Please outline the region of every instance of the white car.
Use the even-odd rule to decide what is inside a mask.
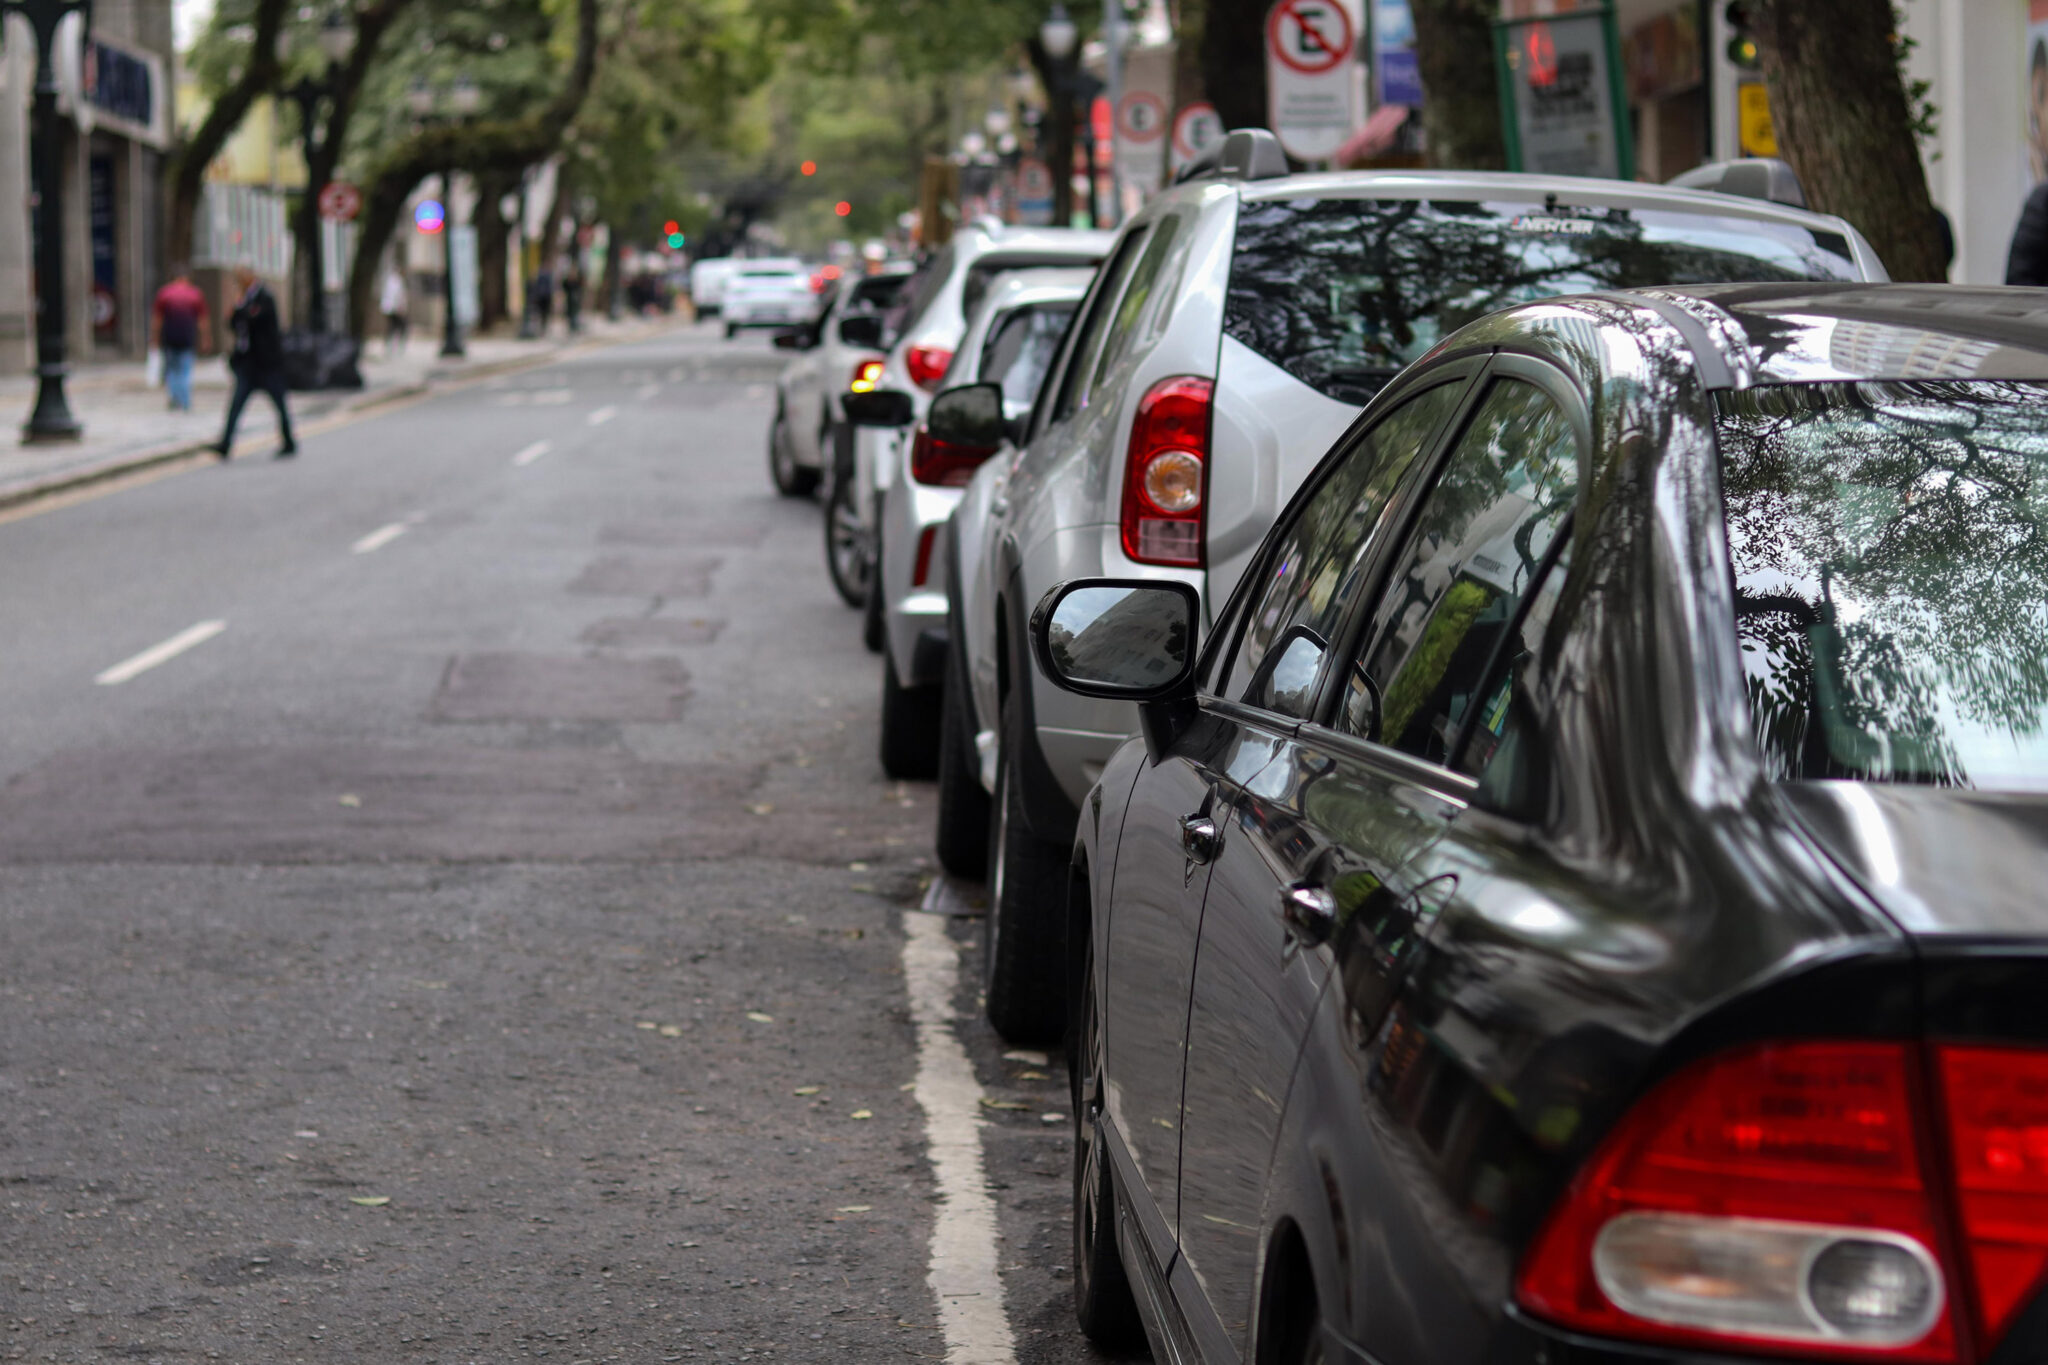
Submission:
[[[906,451],[910,431],[940,384],[964,333],[969,316],[996,275],[1020,269],[1095,266],[1115,239],[1112,232],[1049,228],[1008,227],[986,220],[967,223],[919,269],[889,319],[884,367],[874,387],[909,395],[911,405],[902,427],[856,429],[851,478],[834,480],[827,498],[825,531],[828,568],[836,584],[870,583],[876,558],[881,494]],[[871,602],[864,625],[864,638],[871,649],[882,648],[882,624],[879,603]]]
[[[726,338],[734,337],[742,329],[754,327],[785,327],[808,323],[817,309],[810,273],[799,261],[763,261],[745,262],[726,282],[722,306]]]
[[[946,444],[920,426],[899,455],[899,466],[881,494],[880,558],[871,601],[879,604],[883,622],[885,666],[881,705],[880,756],[884,771],[896,778],[930,778],[937,772],[941,692],[945,679],[947,598],[940,535],[975,467],[993,448]],[[988,289],[949,365],[944,381],[947,390],[978,383],[998,387],[1004,421],[1022,427],[1067,325],[1095,273],[1091,268],[1027,270],[998,276]]]
[[[716,316],[720,312],[727,282],[742,262],[733,257],[711,257],[695,261],[690,268],[688,286],[692,305],[699,318]]]
[[[1500,173],[1397,171],[1291,175],[1270,133],[1243,129],[1226,137],[1217,168],[1155,197],[1125,228],[1069,335],[1020,446],[983,464],[954,515],[953,674],[968,685],[946,690],[940,761],[938,855],[949,870],[989,875],[986,1008],[998,1031],[1017,1039],[1057,1036],[1066,1023],[1063,946],[1068,867],[1079,810],[1110,756],[1138,726],[1135,706],[1060,691],[1031,667],[1026,631],[1032,610],[1054,584],[1081,577],[1176,579],[1197,589],[1210,612],[1228,596],[1291,492],[1391,376],[1470,320],[1512,303],[1601,289],[1719,281],[1884,279],[1872,248],[1843,220],[1736,195],[1611,181]],[[1666,306],[1674,327],[1705,327],[1677,300]]]
[[[854,383],[873,387],[884,354],[873,336],[859,336],[862,327],[878,333],[880,315],[895,302],[909,276],[908,266],[898,266],[867,276],[844,277],[837,282],[821,316],[814,323],[776,335],[775,346],[796,353],[778,377],[776,407],[768,437],[769,470],[777,490],[787,497],[809,496],[817,488],[848,433],[837,401]],[[849,339],[842,324],[851,319],[866,319]],[[864,599],[864,585],[848,604],[859,605]]]

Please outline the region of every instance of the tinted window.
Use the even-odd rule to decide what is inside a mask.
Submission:
[[[1455,382],[1425,391],[1393,411],[1344,456],[1264,558],[1266,579],[1249,604],[1244,632],[1224,695],[1295,717],[1306,717],[1322,659],[1366,568],[1367,550],[1398,485],[1417,455],[1452,414],[1462,385]]]
[[[854,284],[847,305],[847,311],[887,310],[899,299],[910,276],[901,275],[863,278]]]
[[[1431,761],[1446,762],[1460,725],[1493,676],[1489,667],[1552,541],[1570,513],[1577,480],[1577,440],[1565,415],[1548,395],[1530,383],[1495,381],[1445,462],[1442,474],[1425,499],[1365,638],[1373,642],[1362,666],[1353,670],[1340,723],[1344,728]]]
[[[1527,685],[1525,669],[1536,654],[1555,615],[1568,569],[1569,546],[1553,541],[1556,554],[1541,575],[1518,621],[1487,671],[1485,684],[1476,691],[1478,706],[1464,726],[1453,767],[1479,781],[1478,805],[1503,813],[1533,816],[1540,794],[1537,783],[1540,772],[1534,737],[1528,730],[1528,712],[1518,704]]]
[[[1116,254],[1098,277],[1096,292],[1082,330],[1075,339],[1064,374],[1058,403],[1051,415],[1052,422],[1064,420],[1085,405],[1085,388],[1080,378],[1089,372],[1101,350],[1104,338],[1116,316],[1115,306],[1143,243],[1144,232],[1142,228],[1131,233],[1120,245]]]
[[[1846,241],[1836,235],[1755,219],[1660,211],[1611,210],[1594,217],[1530,204],[1351,199],[1246,203],[1240,210],[1224,323],[1226,333],[1320,391],[1346,401],[1363,402],[1389,377],[1451,332],[1490,311],[1531,299],[1591,290],[1663,284],[1857,278]]]
[[[941,250],[908,278],[908,282],[884,317],[885,345],[890,346],[910,329],[938,297],[951,273],[954,256],[953,248],[949,246]]]
[[[1033,401],[1056,352],[1075,303],[1064,302],[1017,309],[1003,318],[985,343],[978,369],[980,379],[1001,385],[1006,405],[1027,406]]]
[[[1770,769],[1779,778],[1913,782],[2013,791],[2048,788],[2048,398],[2048,385],[1893,383],[1762,388],[1722,396],[1719,426],[1728,535],[1735,576],[1735,612],[1754,729]]]
[[[1159,282],[1177,233],[1179,218],[1167,217],[1158,224],[1114,312],[1111,326],[1078,404],[1086,408],[1090,396],[1125,355],[1135,335],[1138,324]]]

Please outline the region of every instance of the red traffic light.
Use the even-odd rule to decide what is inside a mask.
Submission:
[[[835,212],[838,216],[843,217],[849,216],[852,210],[851,204],[847,201],[841,200],[835,206]]]
[[[800,165],[799,169],[801,174],[807,177],[815,175],[817,168],[816,162],[812,160],[805,160]]]
[[[679,224],[676,220],[667,220],[663,226],[663,232],[665,236],[672,236],[678,234],[681,230]]]

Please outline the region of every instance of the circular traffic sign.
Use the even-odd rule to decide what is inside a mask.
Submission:
[[[1183,158],[1191,159],[1200,155],[1222,136],[1223,130],[1221,119],[1213,105],[1203,102],[1188,105],[1176,115],[1173,125],[1173,144],[1175,152]]]
[[[1267,46],[1283,65],[1306,76],[1327,73],[1351,57],[1354,41],[1353,24],[1347,8],[1336,0],[1279,0],[1269,13],[1267,23]]]
[[[418,231],[431,235],[440,232],[445,224],[446,216],[444,208],[439,201],[428,199],[420,202],[415,208],[413,216]]]
[[[1150,143],[1164,135],[1167,127],[1167,111],[1164,101],[1157,95],[1148,91],[1133,91],[1124,95],[1119,103],[1117,114],[1118,133],[1127,141],[1135,143]]]
[[[361,208],[361,195],[357,187],[347,182],[331,181],[322,188],[317,198],[317,204],[320,215],[325,220],[335,222],[347,222],[356,218]]]

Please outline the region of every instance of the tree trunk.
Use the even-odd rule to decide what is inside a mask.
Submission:
[[[1501,122],[1491,23],[1500,8],[1493,0],[1411,0],[1419,74],[1426,93],[1422,113],[1426,155],[1431,166],[1450,169],[1504,169],[1507,163]]]
[[[561,224],[564,218],[570,211],[572,178],[568,166],[564,164],[558,168],[548,212],[540,237],[539,262],[537,268],[556,276],[559,285],[559,273],[554,266],[562,250]]]
[[[1889,0],[1750,0],[1749,10],[1778,139],[1813,208],[1845,218],[1867,237],[1895,280],[1938,281],[1946,277],[1939,232],[1893,48],[1893,16]]]
[[[1201,22],[1200,65],[1202,82],[1226,130],[1267,126],[1269,119],[1265,48],[1265,22],[1269,6],[1266,0],[1207,0]]]
[[[479,270],[479,309],[478,332],[484,332],[507,320],[509,312],[508,270],[510,223],[501,210],[502,198],[518,189],[519,175],[494,170],[479,177],[476,216]]]
[[[624,248],[624,239],[615,224],[606,224],[607,245],[605,267],[600,293],[602,311],[608,317],[616,314],[623,285],[622,259]],[[592,313],[597,312],[598,305],[594,302],[590,306]]]
[[[365,335],[381,257],[414,187],[427,176],[454,166],[480,174],[495,169],[512,171],[544,160],[555,152],[591,88],[595,68],[600,0],[578,0],[575,56],[564,86],[548,104],[522,118],[467,126],[426,128],[388,151],[368,180],[360,232],[349,276],[348,313],[351,330],[359,340]]]
[[[277,39],[288,10],[287,0],[257,0],[248,60],[234,82],[215,99],[198,128],[168,158],[165,169],[165,264],[189,263],[193,244],[194,222],[206,171],[258,98],[274,89],[280,73],[276,52]]]

